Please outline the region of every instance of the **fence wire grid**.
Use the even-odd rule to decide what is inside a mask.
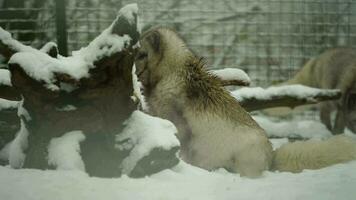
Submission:
[[[85,46],[103,30],[110,25],[120,8],[129,3],[138,3],[141,23],[145,26],[160,25],[174,28],[187,42],[190,47],[198,54],[206,58],[210,68],[240,68],[246,71],[252,79],[253,85],[264,87],[287,80],[310,58],[319,54],[327,49],[340,46],[356,47],[356,2],[352,0],[226,0],[219,1],[211,0],[139,0],[135,1],[127,0],[109,0],[105,1],[93,0],[66,0],[65,4],[67,35],[67,47],[70,52]],[[13,34],[14,38],[37,48],[49,41],[56,41],[56,0],[0,0],[0,26]]]

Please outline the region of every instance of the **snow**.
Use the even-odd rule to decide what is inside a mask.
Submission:
[[[16,108],[18,107],[19,102],[17,101],[13,101],[0,98],[0,111],[5,109]]]
[[[134,24],[135,22],[135,18],[134,14],[135,15],[137,16],[138,10],[138,5],[135,3],[131,4],[129,4],[122,8],[118,13],[118,14],[124,16],[127,20],[128,18],[128,20],[130,24]]]
[[[19,51],[24,52],[36,52],[37,50],[29,46],[24,45],[16,40],[15,40],[12,38],[10,33],[6,31],[2,28],[0,26],[0,41],[4,44],[6,45],[11,49],[17,52]]]
[[[138,78],[136,74],[136,67],[137,66],[133,65],[132,69],[132,73],[133,91],[133,96],[131,97],[135,103],[136,102],[138,101],[143,111],[148,111],[148,106],[143,95],[141,90],[142,86],[141,82],[138,81]]]
[[[170,121],[148,115],[140,111],[134,111],[131,116],[124,124],[126,125],[124,129],[121,133],[116,136],[116,140],[119,144],[116,145],[116,148],[123,150],[127,150],[131,149],[129,156],[124,159],[122,163],[122,170],[124,174],[129,174],[134,168],[137,162],[142,158],[150,153],[153,148],[161,147],[165,150],[170,150],[171,148],[179,146],[179,142],[175,135],[177,131],[176,127]]]
[[[51,139],[50,143],[48,147],[48,164],[56,167],[56,169],[65,170],[76,170],[85,171],[85,166],[80,154],[80,147],[79,143],[85,140],[85,135],[80,131],[72,131],[64,134],[63,136]]]
[[[23,109],[23,99],[22,101],[14,103],[18,109],[17,113],[19,117],[20,116],[21,116],[20,121],[20,130],[16,133],[16,137],[4,147],[0,150],[0,159],[3,160],[8,160],[11,167],[16,168],[20,168],[22,167],[25,160],[26,155],[24,153],[27,148],[28,144],[27,138],[29,133],[24,122],[24,120],[29,120],[31,119],[28,113],[24,107]]]
[[[16,168],[20,168],[23,166],[25,159],[26,156],[24,152],[27,148],[28,144],[27,138],[29,133],[26,127],[24,122],[22,118],[21,121],[21,127],[15,138],[12,142],[8,144],[10,146],[6,147],[5,145],[5,152],[8,152],[8,160],[11,167]]]
[[[238,80],[242,81],[246,83],[251,83],[250,77],[248,76],[246,72],[240,69],[234,68],[225,68],[223,69],[217,70],[213,70],[209,71],[213,74],[214,74],[220,78],[220,79],[225,80]]]
[[[249,99],[253,97],[257,99],[270,99],[274,97],[275,96],[291,96],[302,99],[308,98],[313,99],[313,96],[314,98],[316,94],[323,94],[327,95],[329,94],[338,92],[340,90],[325,90],[314,88],[309,87],[301,85],[286,85],[282,86],[270,87],[265,89],[260,87],[250,88],[245,87],[234,91],[231,93],[238,101],[242,101],[245,99]]]
[[[305,120],[293,119],[289,121],[286,120],[282,121],[274,121],[270,118],[258,116],[253,116],[254,120],[264,129],[269,137],[275,137],[279,138],[279,137],[283,138],[284,137],[300,139],[300,138],[311,139],[311,138],[318,139],[325,139],[332,136],[332,134],[326,127],[326,126],[319,121],[313,120]]]
[[[7,69],[0,69],[0,85],[12,86],[11,82],[10,73]]]
[[[102,178],[90,177],[80,170],[84,168],[79,153],[79,142],[85,138],[80,132],[76,131],[52,140],[49,149],[49,159],[51,163],[56,163],[58,169],[72,169],[68,170],[56,170],[14,169],[0,166],[0,199],[15,200],[24,199],[28,200],[47,199],[56,200],[67,199],[86,200],[97,199],[114,200],[118,199],[125,200],[137,199],[152,200],[160,199],[181,200],[232,200],[236,199],[247,200],[276,200],[281,199],[300,200],[324,200],[333,199],[354,200],[356,195],[354,187],[356,183],[356,161],[340,164],[317,170],[305,170],[301,173],[296,174],[285,172],[264,172],[262,177],[255,179],[248,179],[221,169],[210,172],[200,168],[192,166],[181,161],[177,166],[143,178],[130,178],[124,175],[118,178]],[[173,133],[177,133],[172,123],[164,120],[149,116],[137,110],[126,123],[125,131],[117,137],[118,142],[130,140],[117,148],[131,149],[133,144],[141,144],[139,149],[132,149],[127,163],[126,170],[132,168],[130,163],[135,163],[140,154],[144,155],[154,146],[158,144],[168,148],[179,144]],[[309,122],[301,120],[293,120],[286,122],[275,122],[271,119],[260,116],[253,116],[268,133],[275,131],[299,132],[308,131],[308,127],[312,127],[313,131],[309,130],[310,138],[328,137],[330,133],[326,131],[319,121],[313,121]],[[274,148],[288,142],[286,138],[272,140]]]
[[[49,42],[47,43],[39,50],[45,53],[47,53],[54,47],[58,48],[57,47],[57,44],[53,42]]]
[[[232,174],[222,170],[210,172],[197,168],[182,162],[171,170],[166,170],[152,176],[138,179],[129,178],[125,176],[110,179],[90,177],[84,173],[79,171],[57,171],[49,170],[45,171],[30,169],[24,169],[16,170],[5,167],[0,167],[0,199],[13,200],[36,200],[40,199],[49,200],[75,199],[78,200],[95,200],[99,199],[112,200],[130,200],[134,199],[147,200],[167,199],[172,200],[236,200],[234,199],[249,200],[273,200],[283,199],[294,200],[331,200],[335,199],[354,200],[356,193],[354,187],[356,184],[356,162],[352,162],[347,164],[341,164],[319,170],[307,170],[302,173],[297,174],[272,172],[266,172],[262,178],[256,179],[241,178],[236,174]]]
[[[120,36],[112,33],[112,29],[117,19],[113,23],[91,42],[88,46],[77,51],[73,51],[71,57],[65,57],[59,56],[58,59],[52,57],[41,51],[36,50],[26,51],[22,51],[15,54],[9,59],[9,64],[19,64],[29,76],[39,81],[44,81],[47,88],[54,91],[62,89],[53,83],[56,83],[55,77],[55,73],[67,74],[71,77],[77,80],[82,78],[89,77],[89,70],[95,67],[93,63],[104,57],[113,55],[115,53],[119,52],[130,43],[131,39],[128,35]],[[123,14],[131,19],[133,13],[137,13],[137,5],[130,4],[130,5],[124,7],[118,12]],[[3,32],[3,38],[9,41],[9,35]],[[66,87],[61,90],[67,90],[67,87]]]

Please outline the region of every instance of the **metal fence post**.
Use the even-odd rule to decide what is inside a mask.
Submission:
[[[61,55],[66,56],[68,55],[67,36],[66,17],[66,9],[65,11],[66,5],[66,0],[56,0],[56,33],[58,46],[59,52]]]

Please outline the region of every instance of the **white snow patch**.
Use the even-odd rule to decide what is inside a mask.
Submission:
[[[175,200],[269,200],[297,200],[301,199],[306,200],[330,200],[335,199],[350,200],[354,200],[356,195],[356,191],[354,187],[356,184],[356,161],[345,164],[341,164],[318,170],[306,170],[299,174],[288,173],[266,172],[263,177],[256,179],[241,178],[238,174],[234,174],[222,171],[211,172],[186,164],[182,162],[177,166],[172,169],[166,170],[145,178],[128,178],[126,175],[119,178],[99,178],[91,177],[79,171],[62,171],[26,169],[22,169],[16,170],[0,166],[0,199],[13,200],[25,199],[30,200],[46,199],[55,200],[69,199],[84,200],[95,200],[99,199],[112,200],[131,200],[135,199],[150,200],[164,199]]]
[[[11,142],[7,143],[0,151],[0,160],[7,161],[9,160],[9,154],[11,143]]]
[[[116,147],[121,150],[127,149],[125,150],[131,149],[129,156],[124,159],[122,163],[122,170],[124,174],[129,174],[134,168],[136,164],[139,160],[145,156],[149,155],[152,149],[158,147],[168,150],[174,147],[179,146],[179,142],[175,135],[177,131],[176,127],[170,121],[151,116],[144,113],[140,111],[134,111],[129,119],[124,123],[126,126],[122,132],[116,136],[116,141],[122,144],[117,144]]]
[[[11,81],[11,75],[9,71],[10,70],[4,69],[0,69],[0,85],[12,86]]]
[[[27,149],[28,145],[28,140],[27,142],[28,135],[29,133],[23,120],[22,118],[21,121],[21,127],[19,131],[14,139],[10,144],[8,151],[8,158],[10,166],[14,168],[20,168],[23,166],[25,159],[26,156],[24,152]]]
[[[121,9],[120,8],[119,15],[125,16],[124,17],[128,20],[130,24],[134,24],[135,23],[135,19],[134,15],[138,16],[137,15],[138,11],[138,5],[135,3],[131,4],[129,4],[125,6]]]
[[[28,121],[32,120],[31,119],[31,117],[26,109],[23,107],[24,99],[23,99],[19,102],[18,107],[17,114],[19,117],[23,117]]]
[[[8,109],[13,108],[17,108],[19,104],[19,102],[17,101],[13,101],[0,98],[0,110]]]
[[[11,34],[0,27],[0,41],[4,44],[6,45],[13,50],[15,50],[17,52],[21,51],[22,52],[34,52],[39,51],[29,46],[24,45],[11,37]]]
[[[250,77],[248,76],[246,72],[240,69],[234,68],[223,68],[225,69],[213,70],[209,71],[213,74],[214,74],[220,78],[220,79],[225,80],[238,80],[242,81],[246,83],[251,83]]]
[[[16,168],[21,168],[23,165],[26,156],[24,152],[27,149],[28,145],[28,137],[29,133],[24,122],[24,120],[30,120],[31,118],[25,108],[23,108],[23,100],[19,102],[16,102],[16,107],[18,108],[17,113],[17,114],[20,118],[20,129],[17,133],[14,139],[3,148],[0,153],[3,160],[8,160],[11,167]]]
[[[317,94],[327,94],[331,92],[337,92],[340,90],[325,90],[314,88],[309,87],[301,85],[284,85],[286,86],[282,86],[270,87],[265,89],[260,87],[250,88],[246,87],[236,90],[230,93],[239,101],[242,101],[247,98],[248,99],[253,98],[251,97],[258,99],[271,99],[275,96],[279,96],[283,95],[287,96],[291,96],[302,99],[308,98],[313,99],[313,97]]]
[[[278,121],[273,121],[265,117],[257,116],[253,116],[254,120],[264,129],[269,137],[280,137],[299,138],[312,139],[310,138],[319,139],[323,139],[331,137],[332,133],[319,121],[311,120],[294,120],[286,121],[288,120]]]
[[[22,51],[13,55],[9,61],[10,64],[19,64],[29,76],[39,81],[44,81],[47,88],[51,90],[58,90],[61,88],[54,84],[55,80],[55,73],[67,74],[77,80],[82,78],[89,77],[89,69],[94,68],[94,62],[104,57],[109,56],[120,51],[130,43],[131,39],[128,35],[120,36],[112,33],[112,28],[116,21],[116,19],[113,23],[91,42],[88,46],[77,51],[72,52],[72,57],[65,57],[59,56],[58,59],[51,57],[45,53],[37,50],[33,51]],[[130,18],[133,12],[137,12],[137,5],[127,5],[118,12]],[[9,38],[5,33],[3,38]]]
[[[47,53],[54,47],[58,48],[57,47],[57,44],[53,42],[49,42],[45,44],[40,50],[42,52]]]
[[[132,68],[132,73],[133,91],[133,96],[131,97],[135,103],[136,102],[138,101],[143,111],[148,111],[148,106],[145,100],[144,96],[141,91],[142,85],[140,81],[138,81],[138,78],[136,74],[136,68],[135,63]]]
[[[85,137],[82,131],[72,131],[64,134],[63,136],[51,139],[50,143],[48,147],[48,164],[54,166],[58,169],[63,170],[76,170],[85,171],[85,166],[80,154],[80,147],[79,143],[84,141]]]

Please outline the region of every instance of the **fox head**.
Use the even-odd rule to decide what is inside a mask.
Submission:
[[[184,41],[173,30],[166,28],[155,28],[149,30],[142,35],[140,39],[140,47],[138,51],[137,55],[135,59],[135,63],[137,70],[137,74],[140,80],[145,88],[154,88],[157,83],[163,78],[170,78],[171,75],[175,76],[177,71],[181,70],[182,66],[184,66],[184,62],[186,62],[186,58],[192,54],[190,50],[187,47]]]

